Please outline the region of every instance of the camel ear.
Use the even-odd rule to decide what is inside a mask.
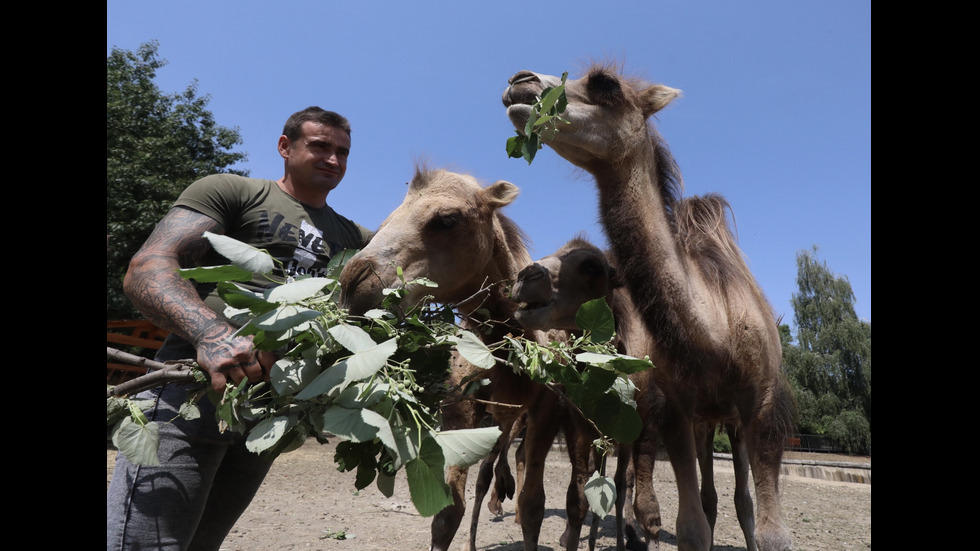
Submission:
[[[510,204],[519,194],[519,190],[517,186],[507,181],[500,180],[485,189],[484,194],[493,208],[500,208]]]
[[[681,90],[658,84],[649,87],[641,93],[641,102],[643,107],[644,115],[647,118],[656,113],[665,107],[673,100],[681,95]]]

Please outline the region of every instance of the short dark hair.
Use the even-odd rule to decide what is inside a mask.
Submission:
[[[291,141],[296,140],[301,134],[301,127],[306,122],[311,122],[340,129],[351,135],[351,129],[349,121],[343,116],[331,111],[328,111],[316,106],[311,106],[291,115],[287,120],[283,128],[283,134]]]

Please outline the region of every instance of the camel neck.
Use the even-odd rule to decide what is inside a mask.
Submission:
[[[651,157],[649,162],[620,164],[593,172],[599,191],[600,211],[610,244],[619,263],[619,268],[639,309],[643,312],[648,327],[657,327],[658,339],[666,349],[677,349],[709,337],[703,325],[706,320],[696,297],[709,296],[701,274],[687,258],[674,230],[657,175],[657,168]]]

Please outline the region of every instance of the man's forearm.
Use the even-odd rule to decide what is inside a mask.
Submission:
[[[203,236],[203,232],[220,230],[220,225],[211,218],[189,210],[177,208],[172,210],[157,226],[144,245],[132,260],[124,282],[124,290],[137,309],[153,323],[186,339],[196,345],[202,342],[221,338],[234,330],[204,303],[191,281],[184,279],[177,271],[182,266],[193,266],[198,264],[210,246]]]

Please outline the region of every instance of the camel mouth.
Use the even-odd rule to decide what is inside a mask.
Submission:
[[[554,301],[540,301],[530,300],[532,301],[520,302],[518,303],[517,312],[523,313],[527,314],[545,309],[553,305]]]
[[[504,106],[509,108],[513,106],[522,105],[532,105],[538,100],[538,96],[542,90],[542,84],[540,79],[536,74],[529,71],[521,71],[510,78],[502,98]]]
[[[518,310],[525,311],[530,310],[534,310],[543,307],[545,303],[535,302],[523,302],[518,304]]]

